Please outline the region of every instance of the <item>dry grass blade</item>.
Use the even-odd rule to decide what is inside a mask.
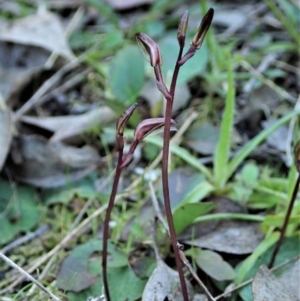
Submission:
[[[53,300],[58,301],[60,301],[61,300],[52,293],[45,287],[24,270],[12,261],[6,256],[2,253],[0,251],[0,258],[1,258],[9,265],[15,269],[20,273],[27,278],[32,282],[37,285],[40,289],[50,296]]]

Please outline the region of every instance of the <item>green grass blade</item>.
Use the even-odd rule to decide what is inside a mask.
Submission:
[[[206,181],[202,181],[204,182],[201,182],[192,189],[183,199],[178,206],[180,206],[184,204],[193,203],[199,202],[209,195],[214,189],[213,185]]]
[[[224,114],[222,119],[220,132],[220,136],[216,150],[214,154],[214,178],[216,187],[221,188],[225,185],[227,178],[226,179],[227,170],[227,166],[229,158],[230,147],[231,141],[231,135],[233,127],[234,117],[235,88],[234,87],[233,75],[232,64],[231,59],[229,59],[228,66],[228,90],[227,94]]]
[[[289,18],[277,7],[277,5],[276,1],[272,0],[265,0],[265,2],[269,7],[273,13],[278,19],[280,21],[287,31],[297,44],[299,48],[300,42],[300,40],[297,28],[297,23],[295,24],[293,24]]]
[[[227,181],[229,178],[234,172],[237,168],[254,149],[272,133],[281,126],[290,120],[294,117],[298,115],[300,115],[300,109],[293,111],[280,119],[274,124],[268,128],[267,128],[251,140],[246,144],[244,146],[234,157],[229,163],[226,178]]]
[[[239,213],[216,213],[212,214],[208,214],[203,216],[201,216],[196,219],[195,219],[194,223],[197,223],[211,221],[231,220],[238,220],[256,222],[263,222],[265,219],[265,217],[260,215],[247,214]]]
[[[235,281],[236,284],[240,284],[244,280],[247,273],[252,267],[260,256],[269,249],[272,245],[276,243],[276,242],[279,238],[279,233],[277,232],[273,232],[270,236],[266,238],[259,244],[255,250],[242,264],[239,270],[238,271],[238,275]]]

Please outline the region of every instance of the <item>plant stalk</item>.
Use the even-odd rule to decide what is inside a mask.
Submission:
[[[165,121],[164,132],[164,138],[162,160],[162,183],[163,187],[164,203],[169,229],[170,237],[172,244],[173,249],[177,268],[179,275],[182,293],[184,301],[188,301],[188,295],[180,257],[179,249],[178,249],[175,229],[173,220],[172,216],[172,212],[170,202],[168,175],[169,150],[170,136],[170,129],[172,114],[172,110],[175,91],[176,84],[179,71],[180,67],[178,63],[182,56],[183,49],[181,46],[172,79],[170,90],[170,98],[166,99]]]
[[[109,228],[109,224],[111,213],[113,208],[116,195],[120,177],[121,175],[122,170],[123,152],[123,147],[119,147],[119,155],[116,169],[113,184],[109,201],[105,217],[105,219],[103,227],[103,238],[102,259],[102,267],[103,283],[105,291],[106,301],[111,301],[110,297],[108,281],[107,274],[107,252],[108,244]]]

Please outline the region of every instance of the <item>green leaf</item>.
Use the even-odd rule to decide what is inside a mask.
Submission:
[[[196,218],[210,211],[215,208],[214,204],[210,203],[193,203],[191,204],[185,204],[180,206],[175,210],[173,214],[173,218],[176,234],[179,235],[185,228],[193,223]]]
[[[267,128],[261,132],[247,143],[242,148],[234,157],[228,164],[227,169],[226,178],[225,176],[225,181],[227,181],[237,168],[254,149],[262,142],[272,133],[278,128],[290,120],[294,117],[298,115],[300,115],[300,109],[297,109],[286,115],[278,120],[278,121],[268,128]]]
[[[209,250],[202,250],[196,249],[192,252],[198,266],[207,274],[213,278],[218,281],[229,280],[230,280],[234,279],[236,275],[235,271],[230,265],[230,264],[223,260],[223,258],[217,253],[213,251]]]
[[[108,198],[107,196],[97,193],[94,186],[95,179],[94,174],[75,182],[71,183],[65,187],[46,189],[43,190],[43,199],[46,205],[51,205],[59,203],[63,204],[67,204],[76,196],[80,198],[94,198],[99,197],[104,204]]]
[[[8,182],[4,181],[0,181],[0,225],[1,230],[0,241],[0,246],[6,243],[12,239],[20,232],[25,232],[30,230],[38,223],[39,219],[39,213],[37,205],[38,197],[35,189],[31,187],[25,186],[18,186],[14,187]]]
[[[222,188],[226,182],[228,178],[226,177],[228,166],[227,168],[227,164],[229,159],[230,146],[231,140],[231,135],[233,127],[234,115],[234,110],[235,92],[233,76],[232,65],[231,59],[229,57],[228,68],[228,90],[226,99],[225,108],[224,114],[222,118],[219,141],[216,150],[214,154],[214,180],[215,184],[218,188]]]
[[[109,84],[115,96],[122,102],[127,106],[133,104],[136,100],[142,88],[143,88],[145,72],[144,69],[144,61],[140,51],[137,46],[128,45],[120,50],[112,60],[110,67],[109,74]]]
[[[247,186],[251,186],[251,187],[256,184],[259,176],[259,169],[257,165],[253,163],[247,163],[247,164],[243,166],[241,173],[241,179]]]
[[[101,273],[101,257],[91,255],[102,250],[102,241],[96,240],[92,240],[82,245],[77,246],[65,260],[64,260],[57,278],[57,282],[60,288],[68,291],[68,300],[71,301],[87,300],[88,296],[97,296],[101,295],[103,286]],[[127,256],[123,253],[118,251],[112,244],[108,244],[108,250],[110,259],[108,263],[108,279],[110,288],[111,298],[117,301],[122,301],[126,299],[129,301],[133,301],[139,298],[142,294],[143,289],[145,285],[145,281],[140,280],[128,266]]]

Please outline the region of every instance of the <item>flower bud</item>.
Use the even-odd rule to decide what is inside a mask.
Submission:
[[[186,32],[188,24],[189,12],[188,13],[187,9],[181,17],[178,28],[177,35],[178,42],[180,47],[183,48],[185,43]]]
[[[146,119],[140,122],[136,128],[134,136],[134,140],[140,141],[150,134],[155,132],[159,132],[163,129],[165,122],[165,118],[149,118],[151,119]],[[171,119],[171,129],[176,129],[176,124],[175,120]]]
[[[214,11],[211,7],[203,18],[196,34],[192,41],[192,45],[193,45],[198,49],[200,48],[202,44],[206,34],[211,24],[213,18],[214,12]]]
[[[143,48],[145,48],[145,49],[148,54],[150,58],[150,63],[152,67],[161,66],[162,64],[162,60],[160,51],[158,45],[147,35],[143,33],[137,33],[135,36],[142,52],[143,53],[144,53]],[[140,46],[142,45],[143,47]]]
[[[125,128],[128,121],[138,104],[136,103],[134,104],[125,110],[125,112],[118,118],[116,126],[117,132],[117,134],[122,136]]]

